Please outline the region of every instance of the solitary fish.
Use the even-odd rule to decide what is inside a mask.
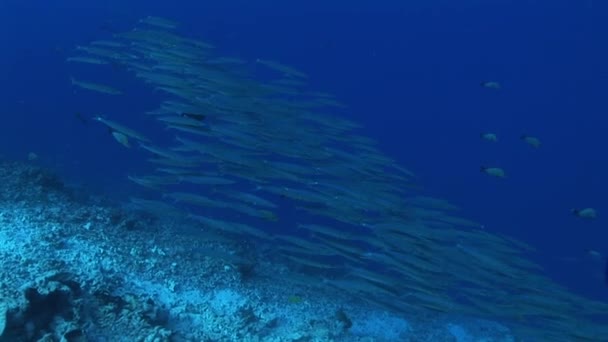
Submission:
[[[535,148],[539,148],[541,144],[540,140],[538,138],[524,134],[519,138],[525,142]]]
[[[576,216],[586,219],[594,219],[597,217],[596,210],[593,208],[585,208],[583,209],[572,209],[571,212]]]
[[[501,89],[501,87],[500,83],[493,81],[483,81],[485,82],[481,82],[480,85],[485,88],[494,89]]]
[[[72,84],[81,88],[93,91],[110,95],[120,95],[123,93],[122,92],[114,88],[105,85],[87,82],[79,81],[73,78],[71,78],[71,82]]]
[[[506,173],[505,172],[502,168],[496,167],[486,167],[482,166],[480,169],[480,171],[489,175],[492,176],[500,178],[504,178],[506,177]]]
[[[483,133],[480,135],[482,139],[492,142],[497,142],[498,140],[497,135],[493,133]]]

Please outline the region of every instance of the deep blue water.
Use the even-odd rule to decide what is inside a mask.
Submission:
[[[37,152],[43,164],[56,168],[72,180],[118,196],[137,190],[120,188],[126,175],[145,171],[142,155],[111,142],[100,125],[84,125],[74,117],[77,112],[90,116],[112,112],[112,116],[124,118],[123,123],[141,120],[143,111],[156,107],[150,91],[120,70],[112,75],[91,75],[99,78],[110,77],[128,91],[128,97],[99,102],[99,97],[70,87],[69,77],[76,70],[81,74],[89,72],[64,62],[76,45],[110,36],[112,31],[130,30],[139,18],[149,15],[161,15],[183,22],[182,30],[216,45],[221,54],[252,60],[263,58],[277,60],[309,73],[313,89],[332,93],[349,106],[348,116],[366,125],[365,134],[377,139],[385,152],[416,173],[427,194],[450,200],[461,207],[464,216],[480,221],[487,229],[519,238],[539,248],[535,257],[555,279],[577,291],[593,297],[608,299],[608,288],[602,278],[602,264],[586,256],[587,248],[608,254],[607,200],[608,154],[605,139],[608,129],[608,82],[608,4],[600,1],[549,0],[507,1],[364,1],[226,1],[204,4],[200,1],[132,1],[127,6],[121,1],[41,1],[4,0],[0,2],[0,73],[3,81],[0,87],[0,154],[24,160],[29,151]],[[596,207],[599,217],[593,221],[582,221],[569,213],[573,207]],[[481,165],[502,166],[509,176],[505,179],[494,179],[478,172]],[[540,137],[542,148],[533,149],[518,139],[524,133]],[[478,135],[484,130],[499,134],[499,144],[482,141]],[[478,86],[482,80],[500,81],[503,88],[497,91]]]

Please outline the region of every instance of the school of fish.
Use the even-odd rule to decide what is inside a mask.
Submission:
[[[141,115],[142,127],[126,127],[124,119],[111,113],[95,113],[95,120],[112,133],[109,137],[123,146],[148,157],[150,173],[128,178],[149,191],[146,198],[131,198],[132,205],[154,214],[189,218],[211,238],[253,241],[291,269],[291,282],[310,287],[332,287],[359,299],[401,313],[450,313],[477,316],[506,323],[518,335],[546,341],[590,341],[608,338],[608,326],[602,325],[596,316],[608,313],[608,304],[594,301],[572,293],[542,274],[542,269],[526,257],[534,250],[525,244],[483,229],[476,223],[458,216],[455,207],[443,200],[422,196],[412,173],[381,152],[373,140],[359,133],[360,125],[345,118],[346,107],[329,94],[308,90],[306,74],[294,68],[266,59],[249,62],[235,58],[217,56],[213,45],[178,34],[178,23],[163,18],[148,17],[141,20],[135,29],[76,48],[78,53],[66,61],[98,68],[120,66],[157,91],[162,100],[159,107]],[[105,96],[127,96],[124,88],[71,77],[73,86]],[[157,142],[152,135],[139,131],[155,120],[171,138],[172,144]],[[482,167],[483,172],[498,177],[507,176],[501,168]],[[536,138],[526,136],[521,139],[536,148],[541,144]],[[484,88],[501,89],[497,82],[483,82]],[[482,134],[485,140],[497,142],[496,134]],[[577,215],[587,217],[596,214],[578,209]],[[289,217],[280,216],[285,211],[290,212]]]

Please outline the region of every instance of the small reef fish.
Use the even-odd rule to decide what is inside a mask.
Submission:
[[[481,135],[480,135],[482,139],[492,142],[497,142],[498,140],[498,138],[496,134],[492,133],[481,133]]]
[[[521,135],[520,139],[522,140],[531,146],[535,148],[539,148],[541,144],[540,140],[538,138],[523,134],[525,135]]]
[[[571,211],[575,216],[586,219],[594,219],[597,217],[596,210],[593,208],[585,208],[583,209],[572,209]]]
[[[480,171],[489,175],[492,176],[500,178],[504,178],[506,177],[506,173],[505,172],[502,168],[496,167],[486,167],[482,166],[480,169]]]
[[[483,81],[485,82],[481,82],[480,85],[485,88],[494,89],[501,89],[501,87],[500,83],[493,81]]]
[[[100,93],[111,95],[120,95],[123,93],[122,92],[114,88],[105,85],[87,82],[79,81],[73,78],[71,78],[71,84],[81,88],[93,91]]]

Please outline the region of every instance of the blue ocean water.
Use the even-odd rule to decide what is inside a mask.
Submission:
[[[608,167],[605,136],[608,125],[606,100],[608,5],[603,1],[537,0],[372,2],[284,1],[224,1],[220,3],[143,1],[27,1],[5,0],[0,3],[0,23],[3,51],[0,57],[1,90],[0,103],[3,123],[0,127],[0,154],[24,160],[29,152],[35,152],[43,164],[58,170],[74,183],[83,183],[117,198],[139,190],[125,181],[125,175],[145,172],[146,164],[142,156],[110,142],[103,127],[81,123],[75,113],[88,117],[108,113],[129,125],[133,113],[154,109],[153,92],[142,88],[135,80],[116,71],[116,75],[90,74],[99,79],[120,79],[121,88],[130,90],[128,98],[101,103],[95,95],[73,89],[69,80],[76,67],[66,65],[65,58],[73,54],[74,46],[130,29],[135,21],[147,15],[162,15],[183,23],[182,30],[214,43],[222,54],[252,60],[259,58],[277,60],[306,72],[310,77],[311,88],[332,93],[349,106],[348,117],[365,125],[365,134],[379,141],[383,150],[415,173],[427,194],[447,199],[461,208],[462,215],[482,223],[488,231],[502,233],[527,242],[538,249],[532,258],[542,264],[553,279],[588,297],[608,300],[608,287],[603,277],[603,263],[589,259],[588,249],[608,254],[608,225],[605,217]],[[587,222],[571,214],[571,208],[595,207],[599,218]],[[504,167],[508,178],[497,180],[478,171],[481,165]],[[522,133],[540,137],[543,146],[535,150],[520,140]],[[500,138],[496,145],[479,138],[481,132],[495,132]],[[481,81],[498,81],[503,86],[498,91],[479,86]]]

